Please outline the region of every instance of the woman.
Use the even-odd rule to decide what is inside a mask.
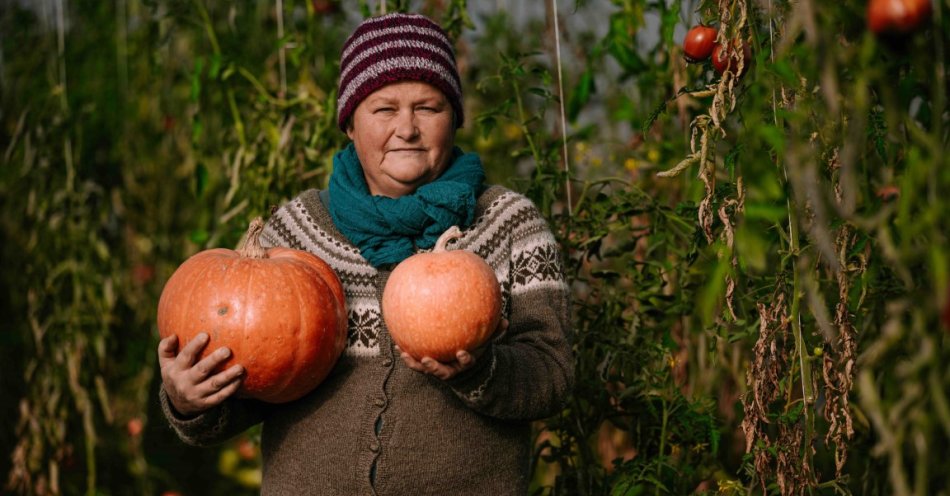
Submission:
[[[161,397],[167,418],[183,440],[199,446],[219,442],[263,421],[264,494],[525,494],[529,481],[530,421],[558,413],[573,383],[573,367],[569,341],[568,292],[561,270],[559,249],[546,223],[529,199],[501,187],[486,187],[480,159],[453,146],[456,130],[463,122],[460,84],[451,44],[442,29],[422,15],[392,14],[364,21],[343,45],[337,123],[353,142],[336,155],[328,191],[305,191],[273,215],[263,235],[264,242],[310,251],[333,266],[345,288],[349,315],[348,346],[331,374],[314,392],[290,404],[270,405],[231,397],[242,379],[240,364],[217,374],[210,373],[229,355],[225,348],[195,363],[208,338],[194,339],[179,352],[174,336],[160,342],[159,349],[164,385]],[[381,317],[380,300],[388,276],[397,263],[416,252],[430,249],[439,235],[454,224],[464,229],[456,248],[475,252],[493,266],[503,292],[503,322],[489,343],[477,350],[459,350],[452,363],[440,363],[426,356],[418,361],[394,347]]]

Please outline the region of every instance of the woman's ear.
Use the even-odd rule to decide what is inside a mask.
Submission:
[[[346,133],[350,140],[354,140],[353,136],[354,132],[354,127],[353,123],[354,119],[352,115],[347,119],[347,121],[345,127],[346,129]]]

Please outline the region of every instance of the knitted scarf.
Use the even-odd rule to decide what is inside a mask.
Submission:
[[[414,248],[432,248],[439,236],[451,226],[467,227],[473,221],[477,199],[483,190],[485,177],[480,158],[476,153],[463,153],[457,146],[453,151],[450,165],[439,178],[418,188],[414,193],[397,198],[371,195],[354,147],[351,143],[334,155],[334,170],[329,181],[330,211],[335,226],[360,250],[362,256],[374,267],[400,262],[414,253]]]

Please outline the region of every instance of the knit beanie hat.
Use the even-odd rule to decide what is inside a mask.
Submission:
[[[452,46],[444,30],[427,17],[416,14],[392,13],[382,16],[369,18],[363,21],[344,43],[341,55],[341,70],[338,93],[338,125],[345,133],[347,122],[359,104],[373,92],[391,83],[403,81],[418,81],[427,83],[439,89],[446,96],[454,111],[456,127],[461,127],[463,120],[463,112],[461,100],[461,85]]]

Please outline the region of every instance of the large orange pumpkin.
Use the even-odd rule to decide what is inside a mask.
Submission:
[[[461,234],[457,227],[453,227],[441,236],[432,252],[413,255],[400,263],[392,272],[386,284],[382,300],[383,317],[392,338],[401,349],[418,360],[427,356],[442,362],[454,361],[458,350],[473,350],[488,340],[498,325],[501,317],[501,295],[498,281],[492,269],[482,258],[471,252],[460,250],[446,251],[446,245],[450,240],[460,238]]]
[[[251,223],[244,246],[241,250],[211,249],[194,254],[179,267],[165,285],[158,305],[158,328],[162,338],[176,333],[180,348],[202,331],[208,333],[210,341],[202,353],[202,358],[222,346],[227,346],[233,353],[221,369],[240,363],[247,372],[238,395],[275,403],[292,401],[311,391],[327,376],[345,347],[347,322],[343,288],[333,270],[317,256],[303,251],[286,248],[264,249],[258,242],[264,223],[259,217]]]

